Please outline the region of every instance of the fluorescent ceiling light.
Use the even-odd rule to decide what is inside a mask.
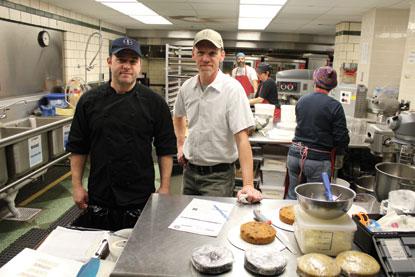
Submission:
[[[278,13],[286,2],[286,0],[240,0],[239,13],[239,20],[238,29],[251,30],[264,30]]]
[[[156,16],[159,15],[147,7],[140,3],[134,2],[136,3],[122,3],[116,2],[118,3],[112,2],[103,2],[101,3],[105,5],[122,13],[129,15],[139,15],[152,16]]]
[[[276,6],[256,5],[240,5],[239,12],[239,16],[240,18],[245,17],[258,17],[259,14],[262,18],[267,18],[271,17],[272,18],[276,16],[276,15],[282,7],[283,6]]]
[[[164,25],[169,24],[173,24],[143,4],[134,0],[96,0],[96,1],[117,11],[129,16],[134,19],[139,21],[145,24],[162,24]]]
[[[239,18],[238,29],[245,30],[262,30],[266,28],[269,24],[271,22],[272,18]]]
[[[240,0],[240,5],[245,4],[262,5],[283,5],[288,1],[286,0]]]

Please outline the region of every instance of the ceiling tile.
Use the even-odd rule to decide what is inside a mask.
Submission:
[[[300,14],[314,15],[318,15],[323,14],[332,8],[330,7],[319,7],[296,6],[292,7],[285,7],[281,12],[281,14],[295,14],[302,15]]]
[[[187,29],[192,30],[209,27],[224,30],[234,31],[238,22],[239,10],[239,0],[136,0],[143,3],[172,22],[174,25],[148,25],[138,22],[107,7],[93,0],[44,0],[51,4],[85,16],[103,20],[104,22],[125,28],[179,30]],[[330,32],[333,36],[335,24],[342,21],[361,21],[363,13],[374,8],[392,8],[409,9],[409,0],[289,0],[264,32],[304,32],[308,30],[312,33],[318,33],[318,29],[323,33]],[[306,29],[307,24],[315,27]]]
[[[305,24],[313,20],[311,19],[305,19],[287,18],[281,19],[277,18],[272,21],[273,24],[283,24],[287,25],[291,24],[298,25]]]
[[[305,0],[307,1],[301,0],[289,0],[286,5],[288,7],[296,6],[299,7],[309,6],[310,7],[329,7],[334,6],[336,1],[332,0]]]

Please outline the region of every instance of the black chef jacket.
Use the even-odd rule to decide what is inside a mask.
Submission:
[[[125,94],[117,94],[113,88],[107,83],[84,94],[79,100],[72,123],[66,150],[72,153],[90,155],[90,173],[88,181],[88,190],[89,204],[112,208],[143,207],[151,194],[155,191],[154,180],[155,176],[152,155],[152,143],[155,145],[157,156],[172,155],[177,153],[176,142],[170,111],[164,99],[145,86],[138,84],[130,91]]]

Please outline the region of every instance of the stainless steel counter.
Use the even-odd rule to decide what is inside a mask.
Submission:
[[[277,139],[270,139],[269,137],[263,136],[257,133],[254,134],[249,137],[249,139],[250,143],[259,144],[272,144],[285,145],[289,146],[290,145],[292,140],[285,139],[281,140]]]
[[[167,228],[194,197],[192,196],[168,196],[153,194],[149,200],[139,219],[125,248],[117,262],[111,276],[204,276],[196,271],[191,264],[190,258],[194,248],[207,244],[212,244],[226,246],[233,252],[235,260],[231,271],[220,276],[254,276],[244,269],[244,251],[238,249],[231,245],[227,239],[228,231],[246,221],[247,218],[253,218],[253,210],[259,208],[263,211],[275,211],[276,207],[286,204],[285,200],[277,200],[263,199],[260,204],[248,205],[236,204],[227,223],[223,227],[218,237],[210,237],[172,230]],[[288,262],[287,268],[281,276],[295,276],[296,266],[296,257],[285,248],[281,253],[287,258]],[[236,198],[206,197],[195,196],[199,198],[231,203],[236,203]],[[297,250],[300,253],[293,234],[277,228],[277,232],[284,232]]]
[[[272,139],[268,137],[256,133],[249,137],[249,141],[252,143],[257,144],[270,144],[287,145],[287,146],[291,144],[291,139],[286,138],[276,139]],[[369,144],[364,142],[362,137],[351,134],[350,135],[350,142],[348,146],[350,148],[365,148],[369,147]]]

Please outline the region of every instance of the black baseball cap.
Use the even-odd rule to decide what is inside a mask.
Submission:
[[[120,37],[122,38],[118,38],[113,41],[112,40],[111,50],[111,54],[116,54],[123,50],[130,50],[134,52],[139,56],[142,57],[142,53],[140,48],[140,44],[135,40],[131,38],[125,37]]]
[[[260,63],[256,69],[257,73],[263,73],[268,71],[269,72],[273,71],[272,70],[272,66],[270,64],[263,62],[261,63]]]

